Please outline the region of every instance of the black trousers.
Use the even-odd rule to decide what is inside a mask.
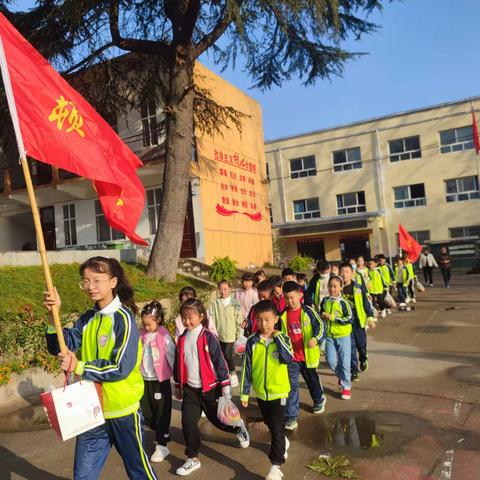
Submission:
[[[408,296],[412,299],[416,298],[415,297],[415,280],[411,278],[408,284]]]
[[[351,337],[351,373],[358,374],[359,370],[359,361],[362,363],[366,362],[368,358],[367,353],[367,336],[365,328],[362,328],[357,318],[355,318],[352,328]],[[357,351],[358,353],[358,359],[357,356]]]
[[[423,266],[425,267],[422,267],[425,283],[432,284],[433,284],[433,277],[432,275],[433,271],[433,267],[427,266]]]
[[[162,382],[156,381],[150,381],[146,380],[144,394],[141,400],[141,408],[145,418],[145,422],[155,433],[158,444],[165,446],[170,439],[169,432],[171,420],[172,402],[172,393],[170,380],[166,380]]]
[[[198,456],[199,451],[201,444],[200,432],[198,426],[202,411],[203,411],[210,422],[216,427],[223,431],[236,434],[240,432],[240,427],[236,427],[228,426],[220,422],[217,417],[217,396],[214,389],[204,393],[200,388],[195,388],[185,385],[183,389],[182,414],[182,428],[186,446],[185,453],[188,458],[194,458]]]
[[[219,342],[221,347],[222,352],[226,361],[230,372],[234,372],[235,370],[234,347],[234,342],[224,343],[226,342]]]
[[[451,276],[451,268],[449,267],[445,268],[441,268],[441,271],[445,286],[446,286],[449,284]]]
[[[281,404],[283,399],[279,399],[268,401],[257,399],[257,401],[265,423],[270,430],[271,438],[271,446],[269,456],[270,461],[274,465],[282,465],[285,461],[285,451],[286,447],[284,418],[285,414],[285,406]]]
[[[374,307],[378,310],[381,311],[385,309],[389,308],[385,302],[385,292],[383,292],[379,294],[371,294]]]

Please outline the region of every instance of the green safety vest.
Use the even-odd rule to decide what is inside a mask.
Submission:
[[[352,331],[352,326],[351,321],[352,317],[352,313],[350,305],[348,301],[342,298],[332,300],[329,296],[323,299],[321,307],[321,312],[330,314],[334,318],[326,321],[327,325],[326,335],[330,338],[339,338],[349,336]],[[342,302],[346,305],[349,313],[349,318],[350,322],[341,324],[335,321],[335,317],[340,318],[345,318],[342,307]]]

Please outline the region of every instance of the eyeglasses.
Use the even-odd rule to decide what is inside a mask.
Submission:
[[[91,287],[96,288],[102,283],[107,282],[111,280],[111,278],[107,278],[109,279],[97,279],[92,281],[84,280],[80,281],[79,284],[78,284],[81,290],[87,290]]]

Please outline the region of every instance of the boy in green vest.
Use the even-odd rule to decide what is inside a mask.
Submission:
[[[316,267],[317,273],[312,278],[308,285],[304,303],[313,307],[318,313],[321,301],[324,296],[328,295],[328,281],[331,269],[328,261],[322,259],[317,262]]]
[[[397,258],[394,275],[395,277],[400,307],[406,307],[407,290],[410,278],[407,267],[405,266],[403,257],[400,256]]]
[[[416,303],[415,290],[415,284],[416,278],[415,269],[413,264],[408,257],[407,255],[405,258],[405,265],[407,269],[409,276],[409,278],[407,290],[407,304],[409,300],[414,303]]]
[[[386,288],[386,292],[393,293],[393,288],[395,284],[395,278],[394,271],[391,266],[391,265],[387,263],[387,260],[384,254],[380,253],[376,257],[378,264],[378,269],[382,277],[383,282]],[[390,308],[387,304],[386,313],[390,314],[392,313]]]
[[[324,336],[324,330],[323,323],[316,312],[310,307],[302,303],[303,293],[302,287],[294,281],[284,283],[283,288],[286,304],[286,308],[280,317],[281,332],[290,337],[292,343],[294,355],[293,360],[288,366],[289,377],[291,388],[288,398],[286,412],[286,429],[292,431],[298,427],[297,419],[299,412],[299,373],[304,378],[313,401],[313,413],[318,414],[325,410],[326,398],[318,375],[316,371],[320,358],[320,352],[319,345]]]
[[[353,318],[352,322],[351,343],[351,381],[359,381],[359,360],[360,362],[360,371],[364,371],[368,370],[367,341],[366,326],[375,326],[373,308],[369,299],[365,286],[353,280],[354,274],[351,264],[347,263],[340,264],[340,275],[344,282],[342,295],[351,305]]]
[[[382,317],[386,317],[387,307],[385,302],[385,298],[387,286],[385,285],[383,277],[377,265],[377,260],[374,258],[370,258],[367,263],[369,271],[369,280],[370,278],[369,292],[371,295],[374,307],[379,311]]]
[[[285,427],[284,420],[286,400],[290,388],[287,364],[291,362],[293,355],[292,345],[288,336],[274,329],[279,317],[278,310],[271,300],[262,300],[253,307],[257,318],[258,331],[248,338],[243,359],[240,391],[242,406],[247,407],[251,386],[257,395],[257,401],[265,423],[271,432],[271,445],[269,457],[272,466],[265,480],[280,480],[283,476],[280,467],[285,461],[287,455],[288,441],[285,436]]]

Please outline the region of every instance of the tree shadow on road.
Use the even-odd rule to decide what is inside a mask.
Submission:
[[[52,474],[33,465],[4,447],[0,446],[0,480],[10,480],[13,473],[23,478],[30,480],[68,480],[68,477],[63,477]]]

